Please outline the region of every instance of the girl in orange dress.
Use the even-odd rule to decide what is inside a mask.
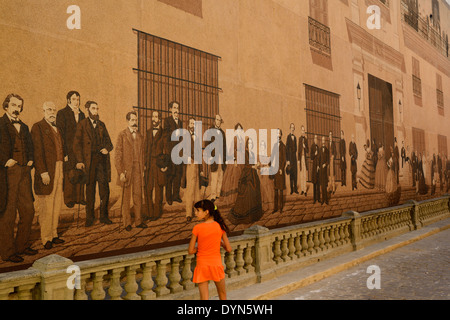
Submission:
[[[222,263],[220,250],[221,246],[228,252],[231,252],[231,246],[228,239],[227,234],[229,230],[214,203],[209,200],[201,200],[194,205],[196,217],[204,222],[196,225],[193,229],[191,239],[188,250],[189,254],[196,254],[196,266],[193,277],[193,282],[198,284],[199,291],[201,300],[209,300],[209,291],[208,286],[210,280],[214,281],[220,300],[226,300],[225,277],[224,267]]]

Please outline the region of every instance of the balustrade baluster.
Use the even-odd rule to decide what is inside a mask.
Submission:
[[[326,250],[329,250],[327,249],[332,248],[330,236],[330,231],[331,227],[329,226],[327,226],[324,231],[324,235],[325,245]]]
[[[184,289],[185,290],[189,290],[195,287],[194,282],[193,284],[191,278],[192,280],[193,273],[191,268],[192,260],[194,257],[194,255],[185,255],[184,258],[181,276],[182,276],[181,286],[182,285]],[[222,251],[221,254],[223,254]]]
[[[164,259],[156,262],[157,270],[157,275],[155,279],[156,284],[156,288],[155,290],[157,297],[159,297],[170,293],[170,291],[167,287],[168,279],[166,275],[167,270],[167,266],[170,262],[170,260],[168,259]]]
[[[293,260],[295,255],[295,250],[294,239],[295,241],[294,235],[290,235],[289,239],[288,240],[288,249],[289,251],[288,255],[291,260]]]
[[[237,271],[235,269],[236,265],[235,258],[235,252],[233,249],[231,252],[227,252],[225,255],[225,262],[226,268],[225,272],[226,272],[229,278],[230,278],[236,275],[237,273]]]
[[[314,246],[314,250],[317,252],[321,251],[319,237],[319,231],[318,229],[314,229],[313,232],[313,238]]]
[[[277,264],[281,262],[282,262],[281,254],[282,254],[280,246],[280,241],[278,237],[277,237],[274,242],[274,246],[273,251],[274,255],[273,259]]]
[[[152,276],[153,267],[156,266],[156,263],[152,261],[152,262],[145,263],[141,265],[142,270],[143,274],[143,277],[140,283],[140,287],[142,288],[142,292],[140,294],[142,300],[151,300],[156,298],[156,293],[153,291],[154,283]]]
[[[308,250],[307,235],[305,231],[302,231],[301,238],[301,243],[302,249],[301,251],[304,257],[305,256],[308,254]]]
[[[345,235],[344,230],[344,224],[341,224],[339,227],[340,242],[342,245],[346,243]]]
[[[313,234],[311,230],[309,230],[308,233],[307,244],[308,242],[308,250],[309,254],[313,254],[314,250]]]
[[[180,283],[181,278],[180,269],[180,261],[182,260],[182,256],[177,256],[179,257],[173,257],[171,260],[171,270],[169,274],[169,278],[170,282],[168,286],[170,290],[171,293],[176,293],[182,291],[183,289],[182,285]]]
[[[85,274],[80,276],[80,289],[75,288],[75,292],[74,297],[75,300],[88,300],[88,296],[86,292],[86,283],[90,276],[90,274]]]
[[[243,250],[241,245],[238,245],[238,247],[236,251],[236,271],[238,275],[240,275],[244,273],[245,271],[244,267],[245,263],[243,256]]]
[[[300,240],[301,238],[299,234],[296,234],[294,242],[295,251],[295,255],[298,259],[302,255],[301,252],[302,247],[301,244]]]
[[[288,260],[288,258],[287,260],[289,250],[288,249],[288,241],[285,236],[281,241],[281,258],[285,263]]]
[[[107,274],[107,272],[105,271],[99,271],[94,273],[93,282],[93,291],[92,289],[91,296],[92,300],[104,300],[106,295],[105,291],[103,287],[103,276]]]
[[[334,229],[334,233],[335,241],[337,247],[341,245],[342,244],[340,240],[339,227],[339,225],[336,225]]]
[[[324,230],[325,229],[321,228],[319,230],[319,247],[321,251],[322,251],[326,250],[325,243],[324,234]]]
[[[123,288],[122,288],[120,280],[121,280],[121,272],[125,269],[123,268],[115,268],[117,269],[110,270],[110,285],[108,290],[108,294],[109,294],[111,300],[122,300],[121,296],[123,292]]]
[[[336,240],[336,225],[332,225],[330,231],[330,243],[332,247],[333,248],[334,248],[338,246],[338,244]]]
[[[137,270],[139,266],[135,265],[137,266],[130,266],[126,267],[126,282],[124,288],[126,292],[126,294],[124,297],[125,300],[138,300],[141,298],[140,297],[137,293],[138,289],[139,289],[138,285],[136,281],[136,270]]]
[[[244,258],[245,264],[244,269],[249,273],[253,272],[255,268],[254,267],[252,264],[253,263],[252,252],[252,248],[250,244],[249,243],[245,249]]]
[[[0,301],[9,300],[9,298],[10,294],[14,292],[14,288],[5,288],[0,290]]]

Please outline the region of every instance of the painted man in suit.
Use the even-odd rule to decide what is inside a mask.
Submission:
[[[284,205],[284,191],[286,188],[286,152],[286,147],[282,140],[282,130],[278,128],[277,131],[278,136],[278,140],[275,144],[272,150],[272,162],[278,162],[278,170],[273,179],[274,183],[274,207],[273,214],[280,208],[280,213],[282,212]]]
[[[298,159],[300,175],[300,184],[301,194],[307,196],[307,182],[308,178],[307,161],[306,161],[308,153],[309,153],[308,142],[305,131],[305,128],[303,124],[301,127],[302,133],[303,134],[299,137],[298,148]]]
[[[329,181],[329,190],[334,194],[336,191],[335,177],[334,166],[334,161],[337,155],[336,145],[334,141],[333,140],[333,135],[331,130],[329,133],[329,141],[328,145],[329,157],[328,169]]]
[[[64,202],[63,183],[63,172],[64,150],[63,140],[61,134],[56,125],[56,105],[52,102],[45,102],[43,105],[44,117],[42,120],[34,124],[31,130],[31,135],[33,140],[34,148],[35,171],[34,178],[34,190],[40,201],[39,221],[41,230],[41,239],[42,243],[47,250],[52,248],[54,244],[64,243],[64,240],[60,239],[57,232],[61,210]]]
[[[170,206],[174,201],[181,203],[182,201],[179,193],[180,191],[181,183],[183,172],[183,164],[175,164],[171,161],[167,175],[166,188],[166,201]],[[172,141],[171,137],[174,131],[183,127],[181,119],[179,119],[180,104],[176,101],[172,101],[169,105],[169,109],[172,115],[164,119],[164,135],[167,141],[168,154],[171,155],[172,150],[178,143],[178,141]]]
[[[395,171],[397,182],[398,185],[399,183],[399,177],[400,159],[400,154],[397,141],[397,139],[395,136],[394,140],[393,159],[393,160],[395,164]]]
[[[324,135],[322,138],[322,145],[319,151],[319,181],[321,192],[321,204],[323,205],[324,203],[329,204],[328,193],[328,182],[329,172],[328,174],[330,163],[330,151],[327,147],[326,141],[326,137]]]
[[[221,115],[215,115],[215,124],[209,130],[216,130],[217,136],[222,138],[222,150],[219,150],[217,155],[216,153],[216,149],[211,150],[211,158],[211,163],[214,158],[216,161],[210,165],[210,200],[214,202],[215,200],[219,198],[223,180],[223,176],[226,169],[226,137],[225,133],[221,127],[223,120]],[[212,135],[211,142],[206,143],[206,147],[207,146],[215,141],[216,137]]]
[[[310,154],[310,158],[312,161],[312,166],[311,171],[312,175],[313,191],[313,195],[314,203],[315,205],[316,201],[320,201],[320,160],[319,153],[320,149],[318,145],[318,139],[317,135],[314,135],[314,141],[312,145],[311,144]]]
[[[404,141],[402,141],[401,155],[402,161],[402,169],[404,165],[404,164],[406,161],[407,156],[406,154],[406,150],[404,146]]]
[[[108,216],[108,206],[110,193],[109,184],[111,180],[111,172],[110,153],[113,149],[113,145],[105,125],[99,118],[98,112],[99,108],[97,103],[93,101],[88,101],[85,106],[88,112],[89,116],[78,123],[74,139],[73,148],[77,163],[76,168],[85,172],[86,176],[86,227],[92,226],[95,220],[94,208],[95,204],[96,185],[98,184],[100,199],[100,222],[106,224],[112,223]]]
[[[167,144],[161,124],[161,117],[159,112],[153,110],[152,115],[152,123],[150,129],[147,131],[145,141],[145,191],[146,207],[148,211],[146,219],[153,221],[158,219],[162,216],[163,210],[163,195],[164,187],[166,184],[166,173],[171,162],[170,157],[166,150]],[[155,195],[153,196],[153,190]]]
[[[117,139],[115,155],[115,166],[119,177],[118,184],[122,187],[123,195],[121,207],[123,222],[126,230],[129,231],[132,229],[132,221],[130,211],[130,203],[132,197],[134,210],[134,223],[136,228],[147,228],[147,225],[143,222],[142,211],[142,203],[143,193],[142,195],[143,181],[142,173],[144,170],[143,159],[144,153],[143,149],[144,145],[144,139],[138,130],[138,116],[135,110],[127,113],[126,117],[127,123],[127,128],[120,132]]]
[[[341,186],[346,186],[346,174],[347,170],[346,155],[346,144],[343,130],[341,130],[341,138],[339,144],[340,163],[341,177]]]
[[[57,127],[63,139],[64,155],[64,182],[63,180],[64,188],[64,201],[66,206],[70,208],[74,207],[77,204],[86,204],[84,197],[84,184],[73,184],[70,179],[71,171],[75,170],[76,164],[76,158],[73,149],[73,143],[77,125],[81,120],[85,119],[85,114],[80,109],[80,94],[76,91],[70,91],[66,97],[67,103],[66,107],[57,112],[56,121]]]
[[[198,201],[200,201],[200,191],[201,187],[200,182],[200,170],[201,163],[195,163],[195,147],[195,143],[201,143],[202,137],[197,136],[195,132],[195,121],[194,117],[189,119],[188,130],[190,135],[191,141],[191,145],[189,158],[187,159],[186,170],[186,190],[185,194],[186,214],[187,222],[191,221],[193,217],[193,205]]]
[[[20,120],[19,116],[23,110],[24,99],[16,94],[9,94],[3,102],[4,115],[0,120],[0,189],[2,190],[0,201],[0,255],[2,260],[17,263],[24,261],[21,255],[33,255],[37,254],[37,250],[31,249],[29,245],[29,239],[31,232],[32,223],[35,211],[33,201],[31,171],[34,164],[33,147],[32,139],[27,125]],[[15,236],[15,226],[17,211],[20,218]]]
[[[290,173],[289,171],[290,181],[290,194],[294,193],[299,194],[297,186],[297,178],[298,174],[297,169],[297,139],[295,135],[295,126],[292,122],[290,125],[290,131],[291,131],[287,137],[286,142],[286,157],[287,163],[290,167]]]
[[[356,177],[357,173],[357,163],[358,153],[357,146],[356,146],[354,134],[352,134],[352,139],[349,145],[349,153],[351,161],[351,165],[352,183],[352,191],[357,188],[357,181]]]

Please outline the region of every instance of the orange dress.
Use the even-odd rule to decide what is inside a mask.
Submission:
[[[194,271],[193,280],[194,283],[200,283],[211,280],[217,282],[225,278],[224,265],[223,267],[220,251],[222,236],[224,232],[216,221],[209,223],[201,223],[195,226],[192,232],[197,238],[198,248],[196,256],[196,267]]]

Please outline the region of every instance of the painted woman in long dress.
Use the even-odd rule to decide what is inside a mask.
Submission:
[[[391,156],[387,163],[388,173],[387,172],[386,183],[386,187],[385,189],[386,193],[392,193],[396,191],[397,189],[397,181],[395,163],[393,160],[392,156]],[[393,150],[391,146],[391,155],[393,154]]]
[[[245,164],[242,170],[238,183],[238,192],[235,203],[228,215],[228,219],[235,225],[252,223],[257,221],[262,217],[263,213],[261,199],[260,181],[256,169],[254,152],[252,152],[253,146],[253,141],[249,138],[246,143],[245,156]]]
[[[235,126],[235,135],[233,140],[231,140],[235,143],[231,146],[227,146],[227,157],[232,154],[232,158],[230,163],[227,162],[227,168],[225,171],[223,178],[223,182],[221,192],[221,199],[224,205],[232,205],[235,203],[238,191],[238,184],[239,180],[244,164],[238,164],[238,155],[240,154],[245,155],[245,143],[243,133],[243,127],[239,122]],[[230,141],[231,139],[226,140]]]
[[[378,159],[376,167],[375,176],[375,187],[380,190],[385,190],[386,184],[387,169],[386,164],[385,153],[384,149],[382,145],[381,144],[378,153]]]
[[[359,177],[359,181],[364,188],[369,189],[373,189],[375,185],[375,167],[373,159],[373,153],[370,147],[370,143],[368,139],[366,145],[364,145],[364,148],[366,152],[366,157],[364,162],[362,166],[361,172]]]

